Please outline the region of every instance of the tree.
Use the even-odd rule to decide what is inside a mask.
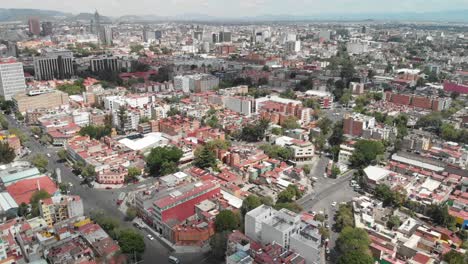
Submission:
[[[248,124],[243,127],[240,135],[240,139],[241,139],[248,142],[257,142],[261,140],[265,137],[265,132],[269,125],[269,121],[266,119],[261,119],[255,124]]]
[[[302,168],[305,174],[305,175],[309,175],[311,171],[310,166],[308,165],[304,165]]]
[[[449,264],[463,264],[467,263],[465,260],[466,257],[462,254],[452,249],[452,250],[447,253],[443,255],[442,259]]]
[[[0,113],[0,130],[1,128],[3,130],[8,129],[9,125],[8,121],[5,119],[4,115]]]
[[[386,224],[387,228],[391,229],[391,230],[395,227],[399,227],[401,225],[401,221],[399,217],[395,215],[391,215],[393,216],[390,216]]]
[[[282,147],[278,145],[264,144],[259,147],[259,148],[263,150],[269,157],[276,159],[280,159],[284,161],[290,160],[293,157],[294,153],[293,149],[292,149],[288,147]]]
[[[339,146],[344,141],[343,130],[343,121],[338,121],[340,122],[336,122],[333,127],[332,134],[329,138],[328,141],[331,146]]]
[[[177,115],[180,115],[181,112],[176,108],[175,107],[171,107],[167,113],[168,118],[169,117]]]
[[[334,217],[335,219],[335,229],[339,231],[340,231],[346,227],[350,227],[354,226],[354,217],[351,206],[346,204],[340,204],[338,209]]]
[[[216,154],[209,147],[205,146],[204,146],[200,148],[195,152],[195,158],[193,164],[197,167],[201,168],[202,169],[208,168],[212,168],[216,167]]]
[[[227,246],[227,239],[230,232],[226,231],[224,232],[215,233],[211,238],[209,242],[211,250],[211,255],[218,260],[224,260]]]
[[[41,172],[45,172],[47,168],[48,162],[48,160],[46,156],[42,154],[36,154],[32,159],[31,161],[33,165],[37,167]]]
[[[271,133],[274,135],[282,135],[283,133],[282,129],[278,127],[274,127],[271,129]]]
[[[322,237],[322,239],[326,239],[330,238],[330,230],[327,228],[323,226],[319,227],[319,232]]]
[[[20,140],[22,144],[23,144],[28,141],[29,137],[23,133],[20,129],[16,128],[9,128],[8,131],[10,135],[16,135]]]
[[[145,249],[145,245],[143,236],[139,233],[133,229],[127,228],[126,229],[120,230],[118,233],[117,242],[118,240],[120,248],[122,252],[122,253],[132,255],[132,256],[135,254],[140,257],[144,253]]]
[[[49,193],[47,191],[43,190],[39,190],[39,191],[34,192],[30,199],[31,209],[31,213],[33,217],[36,217],[40,215],[39,205],[39,201],[45,199],[49,198],[51,197]]]
[[[96,176],[96,174],[95,167],[91,165],[88,165],[82,169],[82,173],[81,171],[83,177],[88,178],[92,178]]]
[[[287,130],[291,129],[295,129],[300,128],[300,126],[297,118],[293,116],[290,116],[283,120],[282,124],[281,124],[283,128]]]
[[[131,181],[135,181],[140,174],[141,176],[141,170],[135,167],[130,167],[126,170],[128,171],[126,179],[127,182]]]
[[[445,205],[437,205],[433,204],[429,206],[428,215],[432,218],[433,222],[437,224],[445,227],[449,227],[453,226],[455,222],[455,218],[448,213],[448,207]]]
[[[339,257],[337,263],[340,264],[372,264],[374,263],[374,259],[370,255],[365,253],[361,251],[349,251]]]
[[[321,131],[321,134],[324,135],[328,135],[332,127],[333,123],[333,121],[327,117],[324,117],[319,120],[317,124]]]
[[[119,125],[121,130],[124,131],[126,120],[127,122],[127,111],[125,107],[123,105],[119,107],[118,113]]]
[[[42,132],[40,127],[34,126],[30,128],[31,132],[36,135],[40,135],[41,133]]]
[[[11,162],[15,159],[16,155],[14,151],[14,149],[9,146],[8,142],[0,142],[0,164],[7,164]]]
[[[79,134],[83,136],[87,135],[92,138],[95,139],[99,140],[103,137],[108,136],[111,134],[112,130],[112,126],[102,126],[88,125],[86,126],[81,128],[79,132]]]
[[[348,106],[348,105],[352,98],[352,95],[350,89],[345,89],[343,93],[339,100],[342,105],[344,105]]]
[[[296,203],[294,202],[288,202],[286,203],[276,203],[274,206],[275,209],[278,210],[282,209],[284,208],[296,213],[299,213],[304,209]]]
[[[331,171],[331,176],[334,178],[336,178],[339,174],[340,176],[341,172],[338,166],[334,165],[333,164]]]
[[[365,140],[359,140],[354,146],[355,149],[350,159],[351,165],[355,168],[361,168],[366,167],[371,164],[371,162],[375,161],[379,155],[383,155],[385,150],[384,146],[381,141]]]
[[[167,146],[163,147],[159,147],[153,148],[149,154],[146,159],[147,165],[151,174],[155,176],[161,176],[175,172],[177,169],[177,164],[180,159],[183,155],[183,152],[175,146]]]
[[[294,91],[290,88],[288,88],[288,89],[281,93],[280,92],[280,97],[290,99],[296,99],[297,97]]]
[[[215,224],[216,232],[219,233],[225,231],[231,231],[237,229],[240,225],[240,219],[239,215],[229,210],[223,210],[216,216],[215,220]]]
[[[246,213],[262,205],[262,202],[258,196],[254,195],[250,195],[244,199],[242,205],[240,209],[241,211],[241,215],[244,216],[245,216]]]
[[[67,159],[68,155],[67,151],[65,149],[61,149],[57,152],[57,156],[59,157],[59,160],[63,161]]]
[[[370,240],[367,233],[364,229],[350,227],[348,226],[343,228],[343,229],[340,233],[339,237],[336,242],[336,248],[340,254],[345,254],[350,252],[357,251],[362,252],[368,254],[369,250]]]
[[[133,220],[137,215],[137,211],[133,206],[132,208],[131,206],[127,208],[126,213],[125,219],[128,221],[133,221]]]
[[[50,141],[50,139],[48,135],[45,134],[41,136],[39,140],[40,143],[44,145],[47,145]]]
[[[296,185],[289,184],[287,188],[279,193],[277,197],[277,203],[287,203],[291,202],[296,199],[298,199],[302,196],[302,192],[300,191]]]

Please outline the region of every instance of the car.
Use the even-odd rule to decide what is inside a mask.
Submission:
[[[108,186],[104,189],[109,190],[113,189],[111,188],[113,187]]]
[[[173,256],[169,256],[168,260],[170,261],[168,262],[175,264],[179,264],[181,263],[179,259]]]
[[[154,237],[150,234],[148,234],[147,236],[149,240],[152,240],[150,241],[154,240]]]
[[[46,156],[50,158],[51,157],[50,153],[45,154],[48,155]]]
[[[333,202],[330,204],[334,207],[336,207],[337,203],[338,202]]]

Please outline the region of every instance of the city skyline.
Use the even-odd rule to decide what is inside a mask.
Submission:
[[[315,0],[311,1],[297,0],[286,1],[272,0],[241,0],[236,2],[208,0],[175,0],[163,1],[135,0],[130,2],[122,0],[109,0],[97,1],[85,0],[81,1],[79,7],[74,3],[55,0],[41,0],[38,7],[37,1],[27,0],[13,3],[9,1],[0,0],[2,8],[36,8],[53,10],[76,14],[84,12],[89,13],[98,10],[102,15],[109,16],[140,15],[173,16],[179,16],[187,14],[196,14],[222,18],[235,18],[266,15],[317,16],[328,14],[346,14],[353,15],[365,13],[404,13],[413,12],[418,13],[468,9],[468,2],[463,0],[438,1],[434,0],[412,0],[408,1],[398,0],[390,2],[386,1],[358,0]]]

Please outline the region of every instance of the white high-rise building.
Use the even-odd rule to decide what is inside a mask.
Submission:
[[[25,77],[24,76],[23,65],[21,62],[17,62],[15,58],[9,57],[11,58],[0,59],[0,95],[6,100],[11,100],[14,95],[26,91]]]

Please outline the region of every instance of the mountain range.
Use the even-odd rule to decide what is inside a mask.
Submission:
[[[129,22],[142,21],[210,21],[214,22],[231,21],[251,21],[255,22],[264,21],[319,21],[323,20],[332,21],[358,21],[371,19],[376,20],[409,21],[424,21],[447,22],[468,22],[468,10],[451,10],[447,11],[427,12],[410,12],[388,13],[382,12],[368,13],[324,13],[298,16],[284,15],[264,15],[244,17],[218,17],[201,14],[183,14],[175,16],[137,15],[129,15],[118,17],[109,17],[101,16],[102,21]],[[74,14],[50,10],[28,9],[8,9],[0,8],[0,22],[15,21],[26,21],[31,17],[37,17],[42,20],[60,20],[77,21],[79,20],[88,21],[93,18],[93,13],[86,13]]]

